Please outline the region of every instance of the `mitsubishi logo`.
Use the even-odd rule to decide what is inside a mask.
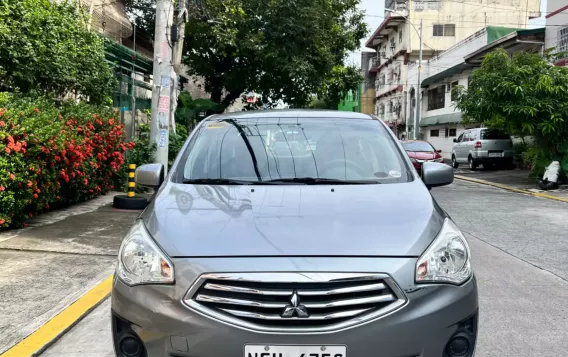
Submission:
[[[290,299],[290,301],[291,305],[287,305],[285,308],[284,312],[282,313],[282,317],[295,317],[293,316],[302,317],[308,317],[309,315],[305,306],[301,305],[300,304],[299,297],[296,291],[294,291]]]

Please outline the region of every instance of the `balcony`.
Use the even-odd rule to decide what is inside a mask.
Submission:
[[[397,82],[399,81],[392,81],[391,83],[385,84],[380,85],[376,87],[376,96],[378,97],[390,92],[398,88],[401,85]]]
[[[378,68],[380,65],[380,58],[376,57],[373,57],[369,59],[369,73],[376,73],[378,72]]]

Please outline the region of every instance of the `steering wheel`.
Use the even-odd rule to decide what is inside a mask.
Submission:
[[[325,163],[318,167],[318,172],[321,177],[325,177],[330,178],[325,175],[321,174],[332,170],[333,169],[344,169],[349,170],[355,173],[360,177],[364,177],[368,176],[368,172],[362,167],[357,163],[353,161],[345,159],[336,159]],[[350,175],[345,175],[348,177]]]

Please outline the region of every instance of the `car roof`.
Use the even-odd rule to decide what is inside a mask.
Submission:
[[[350,119],[356,119],[377,120],[368,114],[353,112],[330,110],[298,109],[287,109],[285,110],[261,110],[238,112],[234,112],[212,115],[205,120],[242,119],[268,119],[272,118],[276,119],[281,118],[327,118]]]

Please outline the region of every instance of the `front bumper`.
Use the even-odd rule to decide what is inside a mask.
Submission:
[[[243,345],[248,344],[287,345],[346,345],[348,357],[446,357],[444,349],[451,337],[467,327],[475,342],[478,306],[477,287],[475,277],[461,286],[441,285],[427,285],[415,286],[414,281],[414,270],[416,258],[206,258],[194,259],[173,259],[176,270],[176,286],[152,285],[129,287],[116,278],[113,285],[112,306],[114,324],[129,328],[143,341],[148,357],[243,357]],[[322,333],[273,333],[253,331],[219,321],[190,309],[181,300],[194,280],[204,273],[215,272],[235,272],[250,271],[251,266],[260,271],[299,271],[322,272],[338,271],[359,272],[377,272],[390,274],[404,292],[408,300],[405,306],[383,317],[342,330]],[[113,335],[116,343],[118,331],[115,327]]]

